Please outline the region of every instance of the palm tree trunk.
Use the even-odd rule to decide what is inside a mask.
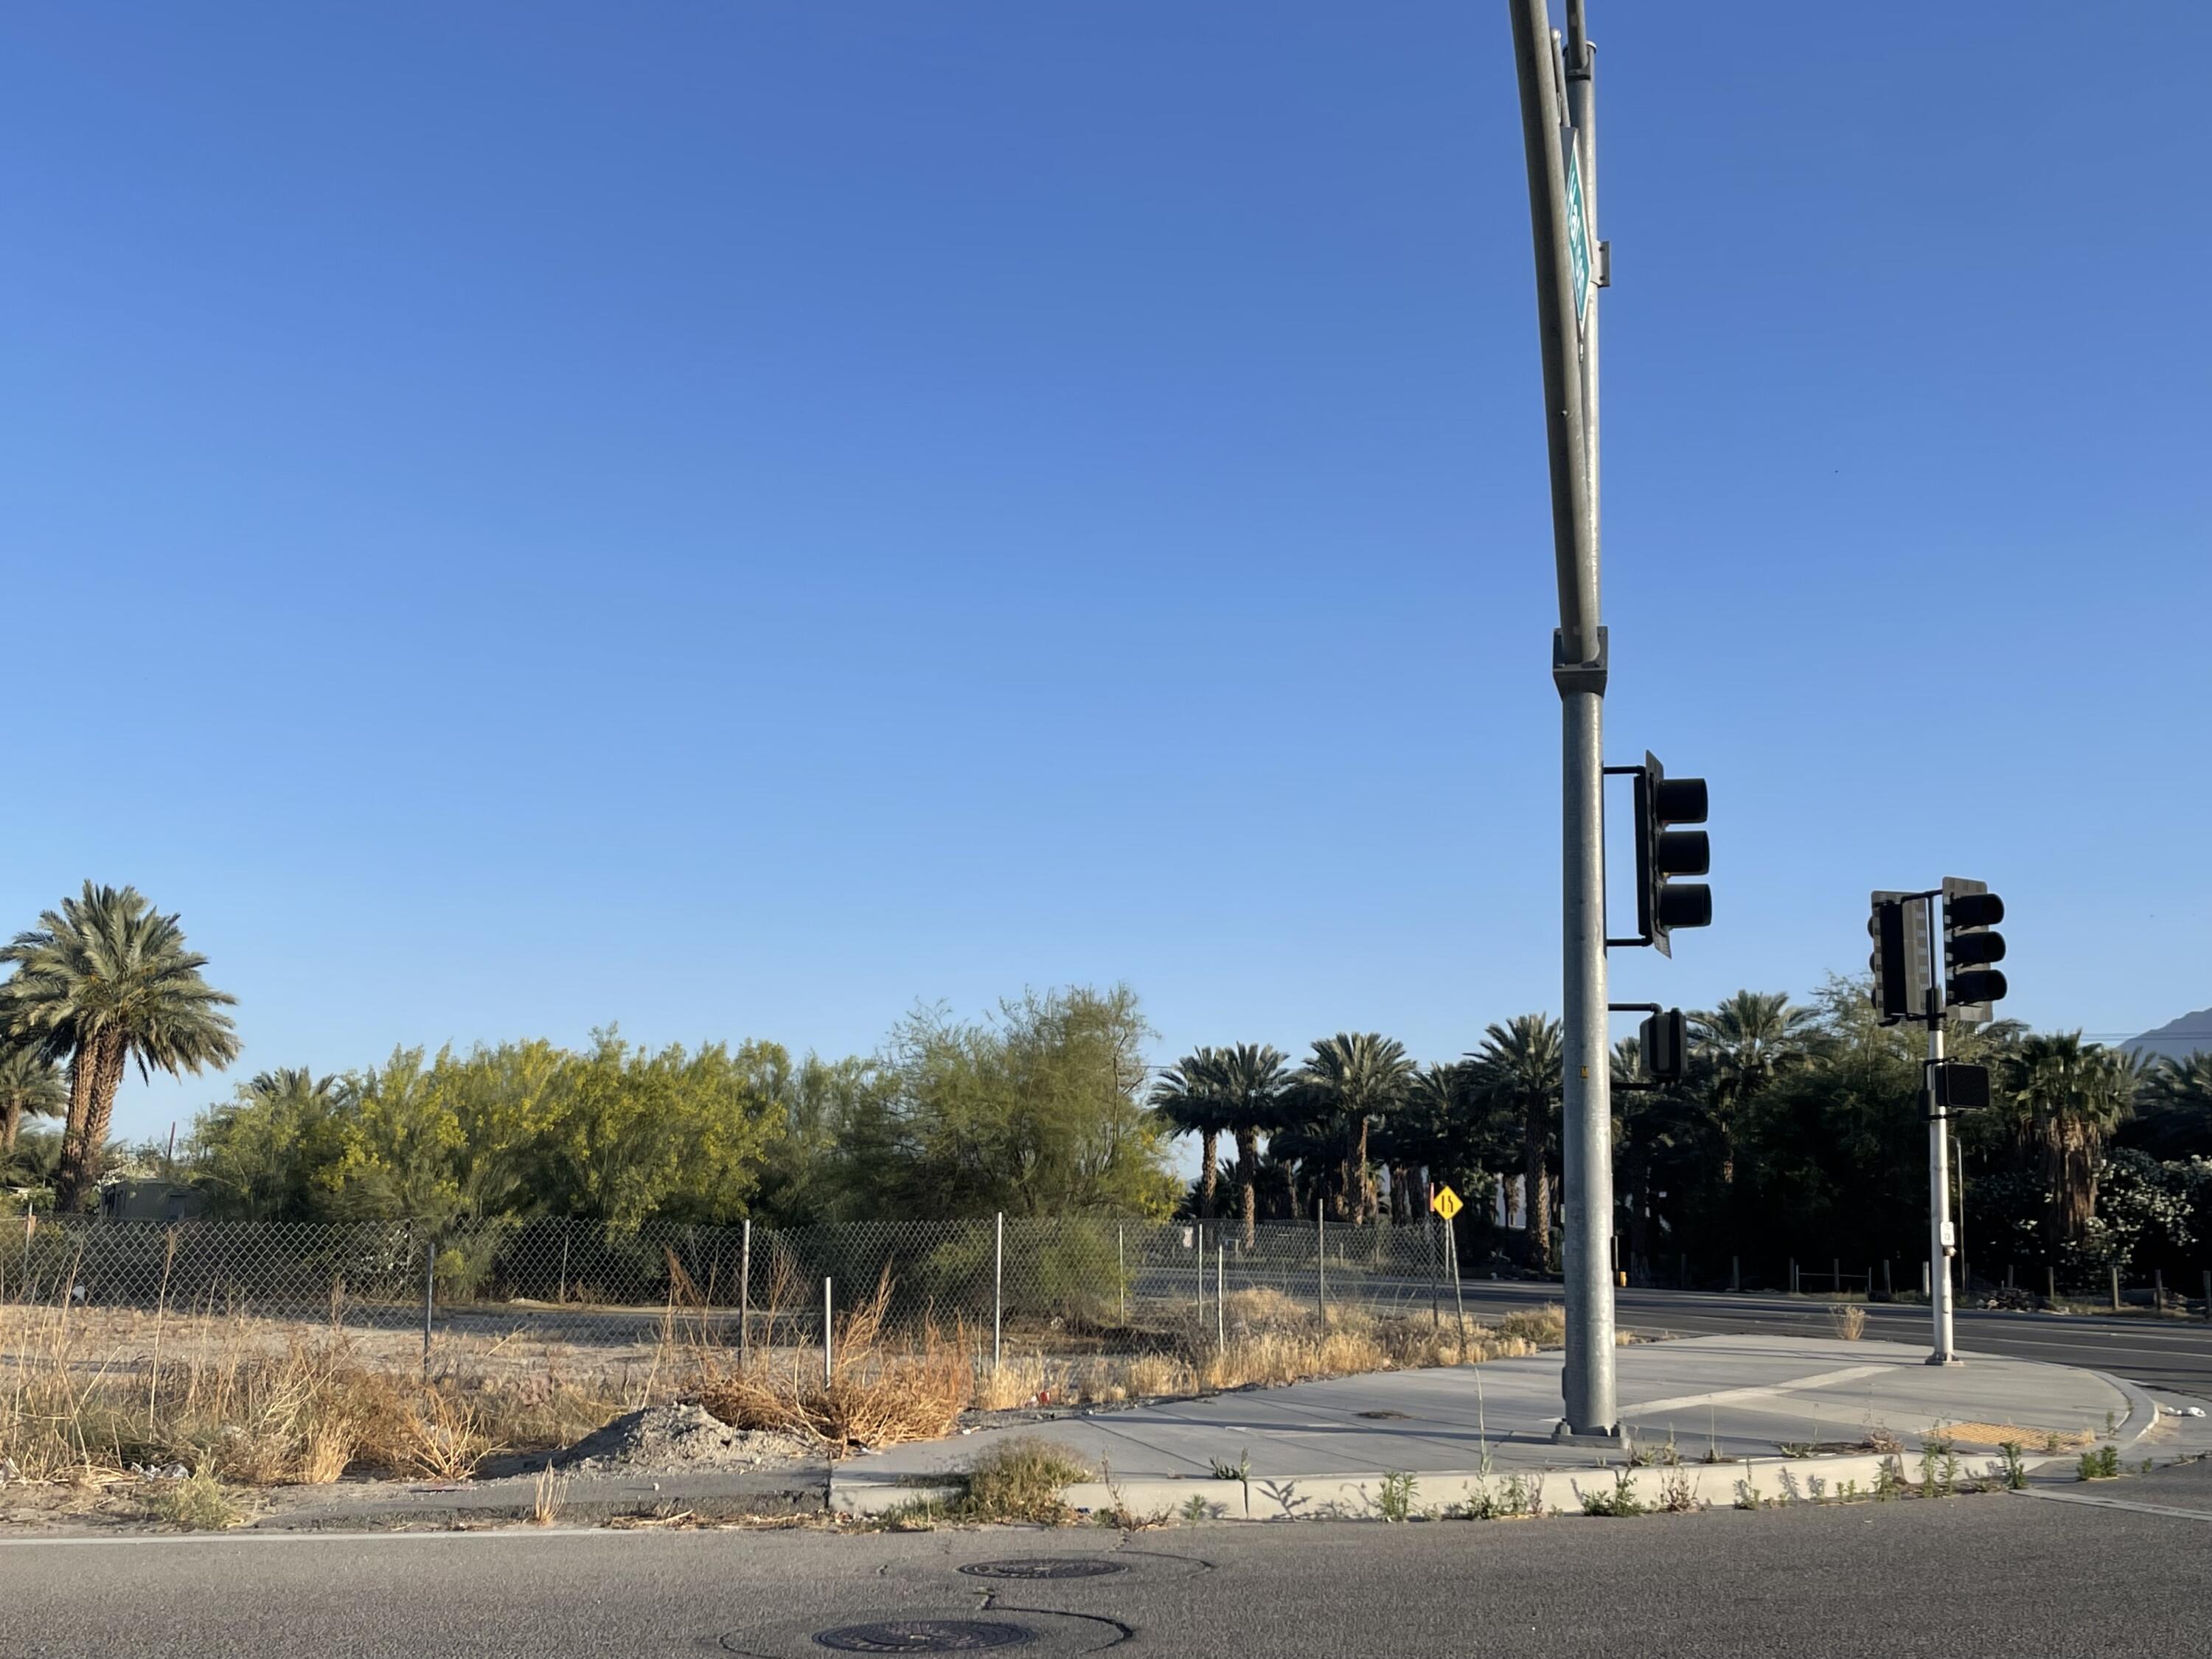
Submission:
[[[100,1164],[126,1057],[123,1041],[118,1035],[101,1037],[74,1055],[70,1067],[71,1097],[56,1181],[56,1208],[68,1213],[82,1208],[100,1176]]]
[[[1241,1193],[1241,1209],[1244,1244],[1248,1249],[1255,1243],[1257,1132],[1253,1127],[1241,1127],[1235,1132],[1237,1152],[1237,1175]]]
[[[0,1102],[0,1158],[4,1158],[12,1153],[16,1143],[21,1114],[20,1102],[11,1097],[4,1102]]]
[[[1526,1217],[1530,1265],[1534,1271],[1547,1274],[1551,1271],[1550,1225],[1550,1188],[1547,1156],[1549,1123],[1548,1103],[1538,1097],[1528,1104],[1525,1124]]]
[[[1355,1223],[1364,1223],[1371,1218],[1376,1204],[1369,1158],[1370,1134],[1368,1120],[1363,1112],[1360,1119],[1356,1146],[1356,1175],[1358,1182],[1354,1218]]]
[[[1201,1133],[1201,1166],[1200,1212],[1200,1218],[1210,1218],[1214,1215],[1218,1173],[1218,1131],[1208,1127]]]

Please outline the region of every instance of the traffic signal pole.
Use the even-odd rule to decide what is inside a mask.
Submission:
[[[1938,1085],[1945,1056],[1946,989],[1932,981],[1926,992],[1928,1057],[1925,1076],[1929,1152],[1930,1227],[1929,1283],[1933,1346],[1926,1364],[1937,1366],[1960,1364],[1954,1346],[1954,1297],[1951,1262],[1956,1243],[1950,1216],[1950,1176],[1948,1166],[1948,1117]],[[1933,904],[1923,903],[1931,963],[1942,960],[1936,953],[1936,921]]]
[[[1565,1304],[1564,1435],[1617,1439],[1611,1240],[1613,1219],[1602,805],[1602,702],[1607,680],[1607,637],[1600,623],[1596,404],[1596,272],[1577,273],[1577,248],[1588,266],[1600,257],[1595,230],[1594,82],[1582,0],[1570,0],[1565,66],[1553,40],[1545,0],[1510,0],[1531,205],[1560,624],[1555,635],[1553,673],[1562,704]],[[1568,207],[1570,148],[1583,201],[1577,225]]]

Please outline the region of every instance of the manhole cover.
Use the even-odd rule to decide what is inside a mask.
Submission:
[[[851,1626],[817,1633],[813,1639],[818,1644],[836,1650],[869,1653],[930,1653],[985,1650],[1026,1644],[1035,1640],[1035,1632],[1024,1626],[1002,1621],[972,1620],[906,1620]]]
[[[1123,1573],[1128,1569],[1122,1564],[1095,1557],[1049,1557],[1018,1559],[969,1564],[957,1569],[963,1574],[989,1578],[1025,1580],[1084,1579]]]

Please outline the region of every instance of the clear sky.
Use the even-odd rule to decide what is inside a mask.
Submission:
[[[12,932],[88,876],[153,895],[240,999],[241,1074],[282,1063],[342,1070],[409,1045],[621,1028],[647,1042],[759,1036],[838,1053],[869,1048],[919,998],[973,1011],[1024,986],[1127,979],[1146,1000],[1164,1060],[1189,1044],[1382,1029],[1430,1059],[1471,1048],[1486,1021],[1557,1003],[1558,705],[1547,671],[1554,602],[1523,163],[1504,3],[30,3],[0,19],[0,583],[15,717],[0,842],[0,926]],[[2212,7],[2039,3],[1701,6],[1591,0],[1601,56],[1605,310],[1608,749],[1711,778],[1717,921],[1675,955],[1618,954],[1614,994],[1698,1006],[1742,985],[1801,991],[1863,962],[1867,890],[1978,874],[2008,898],[2014,1015],[2125,1033],[2212,1001],[2205,700],[2208,163],[2195,70],[2212,57]],[[118,1126],[150,1134],[230,1085],[131,1080]]]

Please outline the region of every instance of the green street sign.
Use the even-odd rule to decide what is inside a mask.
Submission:
[[[1584,324],[1589,302],[1595,289],[1592,245],[1573,131],[1571,128],[1562,129],[1566,157],[1565,184],[1568,213],[1568,238],[1576,317],[1578,327]]]

